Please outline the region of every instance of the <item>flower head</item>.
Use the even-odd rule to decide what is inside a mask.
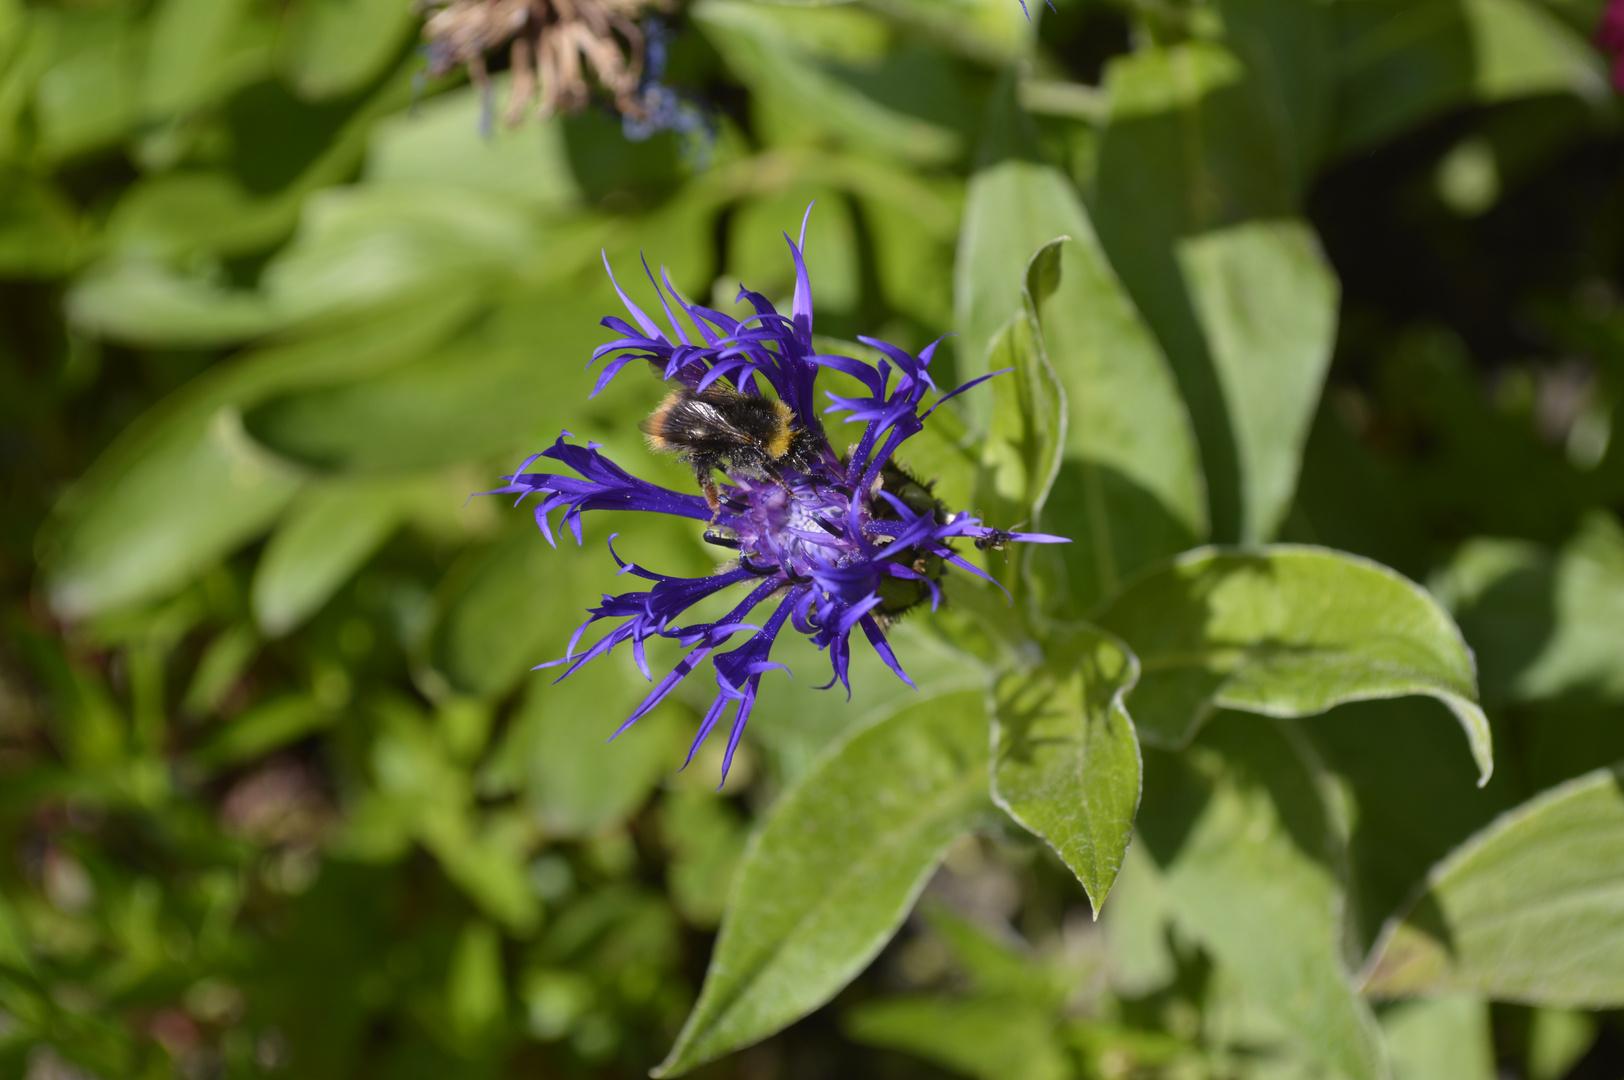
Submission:
[[[653,637],[672,639],[690,649],[614,734],[646,715],[707,658],[713,665],[718,690],[687,755],[694,754],[730,706],[735,709],[723,767],[724,778],[752,709],[763,673],[781,665],[769,659],[773,643],[787,624],[830,656],[833,678],[848,689],[852,636],[859,631],[896,675],[912,685],[885,637],[888,621],[916,605],[941,603],[940,580],[947,566],[987,577],[954,550],[953,541],[962,539],[985,546],[1017,541],[1059,544],[1061,537],[994,530],[965,512],[951,512],[892,458],[940,403],[991,376],[968,382],[925,407],[925,398],[937,390],[928,370],[936,343],[915,355],[876,339],[860,338],[883,357],[876,363],[814,351],[810,286],[800,246],[787,238],[797,274],[791,313],[784,316],[764,296],[742,288],[738,297],[756,312],[743,321],[684,300],[670,284],[654,282],[670,331],[661,328],[614,283],[633,322],[613,316],[602,321],[617,336],[594,351],[593,362],[605,361],[594,396],[634,359],[647,361],[685,392],[724,402],[747,397],[759,408],[768,389],[783,406],[772,406],[805,451],[742,467],[722,454],[726,483],[718,489],[708,477],[718,458],[690,457],[701,466],[703,485],[714,498],[669,490],[634,477],[601,454],[598,444],[574,445],[567,431],[553,446],[525,462],[496,492],[539,497],[534,516],[548,543],[555,543],[553,515],[581,542],[583,513],[608,508],[664,513],[705,522],[705,540],[738,552],[737,561],[708,578],[668,577],[614,556],[622,572],[648,582],[647,589],[605,597],[571,639],[564,658],[542,666],[567,665],[561,679],[625,642],[642,670],[651,679],[643,645]],[[816,377],[825,367],[852,375],[864,390],[858,397],[829,395],[825,410],[865,426],[850,453],[837,455],[824,433],[814,395]],[[730,589],[741,596],[736,606],[714,622],[682,622],[695,603]],[[577,653],[586,629],[603,620],[619,620],[603,637]],[[525,471],[540,457],[562,464],[579,475]],[[675,303],[698,333],[691,337],[672,310]],[[744,642],[722,653],[719,649],[743,633]]]

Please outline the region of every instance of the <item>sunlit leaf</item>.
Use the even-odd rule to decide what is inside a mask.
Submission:
[[[1624,776],[1617,768],[1598,770],[1547,791],[1495,821],[1435,867],[1409,912],[1389,925],[1374,952],[1363,982],[1366,993],[1381,997],[1466,993],[1558,1007],[1609,1008],[1624,1003],[1624,897],[1616,870],[1624,861]]]
[[[1053,169],[1028,162],[1006,161],[979,172],[970,179],[955,263],[955,308],[960,337],[955,344],[959,377],[966,380],[994,370],[988,355],[995,338],[1011,317],[1022,310],[1026,271],[1035,251],[1058,237],[1076,236],[1087,231],[1076,196],[1063,176]],[[990,406],[976,406],[974,397],[965,404],[984,417]]]
[[[1299,213],[1305,148],[1297,141],[1318,123],[1306,114],[1283,126],[1298,107],[1264,58],[1271,53],[1255,35],[1245,53],[1259,69],[1251,71],[1237,54],[1213,42],[1193,42],[1118,58],[1106,70],[1112,117],[1101,143],[1093,213],[1106,254],[1163,348],[1176,375],[1199,442],[1215,535],[1222,540],[1260,541],[1271,538],[1290,502],[1302,446],[1316,405],[1336,326],[1338,287]]]
[[[1142,736],[1163,744],[1182,745],[1216,709],[1233,708],[1281,717],[1313,715],[1345,702],[1417,694],[1438,698],[1461,722],[1483,782],[1493,768],[1488,725],[1477,703],[1472,656],[1446,613],[1425,591],[1383,567],[1348,555],[1315,548],[1279,545],[1250,552],[1200,549],[1138,577],[1096,612],[1093,622],[1121,638],[1140,659],[1143,675],[1129,703]]]
[[[1114,883],[1129,841],[1140,789],[1140,754],[1136,733],[1122,699],[1137,678],[1137,661],[1114,640],[1086,626],[1055,634],[1044,641],[1044,666],[1032,671],[1012,671],[999,678],[995,690],[993,797],[1011,816],[1048,842],[1081,880],[1097,914]]]
[[[983,448],[984,467],[990,473],[976,501],[990,520],[1005,527],[1033,521],[1042,508],[1058,470],[1066,426],[1066,397],[1044,352],[1030,288],[1022,292],[1028,298],[993,341],[989,359],[993,369],[1005,372],[992,383],[992,417]],[[1048,277],[1050,282],[1034,282],[1039,288],[1051,291],[1059,269],[1059,241],[1044,246],[1032,257],[1028,279]]]
[[[1379,1015],[1394,1080],[1423,1080],[1443,1076],[1458,1077],[1462,1080],[1494,1080],[1496,1073],[1488,1003],[1480,998],[1457,996],[1426,1000],[1407,1001],[1394,1005]]]
[[[1060,567],[1056,595],[1045,601],[1078,616],[1137,567],[1184,549],[1206,533],[1205,499],[1193,432],[1165,357],[1105,259],[1077,194],[1055,169],[1013,160],[985,170],[972,177],[957,269],[960,375],[978,374],[1008,365],[983,355],[992,334],[1022,307],[1023,243],[1034,249],[1056,236],[1070,237],[1060,248],[1059,279],[1052,295],[1035,305],[1047,358],[1065,391],[1068,408],[1064,453],[1044,527],[1074,542],[1034,556],[1047,567]],[[984,400],[973,411],[987,414]]]
[[[669,1077],[769,1035],[825,1002],[863,968],[893,934],[950,842],[988,814],[985,709],[981,693],[959,692],[911,704],[838,742],[794,789],[782,796],[752,842],[740,867],[701,995],[670,1054],[654,1074]]]

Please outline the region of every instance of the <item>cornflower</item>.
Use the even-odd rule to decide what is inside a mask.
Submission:
[[[801,246],[785,235],[796,270],[791,314],[783,316],[765,296],[741,287],[737,298],[756,311],[743,321],[684,300],[662,271],[665,288],[649,274],[669,324],[669,334],[630,299],[604,264],[635,326],[613,315],[602,321],[618,337],[595,349],[591,363],[606,360],[591,396],[601,392],[630,361],[647,360],[669,380],[698,393],[720,383],[743,395],[760,395],[764,383],[792,413],[790,423],[813,434],[816,449],[805,468],[740,469],[730,466],[716,496],[715,508],[701,495],[674,491],[636,478],[603,455],[599,444],[577,445],[567,431],[551,447],[528,459],[491,494],[537,495],[534,518],[549,544],[556,546],[552,514],[582,542],[582,514],[597,509],[636,510],[684,517],[705,523],[705,540],[738,552],[737,560],[707,578],[669,577],[623,559],[609,547],[622,572],[650,583],[648,589],[605,596],[571,638],[564,657],[537,667],[567,666],[560,680],[627,641],[644,676],[653,681],[643,648],[651,638],[671,639],[690,649],[615,732],[612,740],[650,712],[708,657],[719,688],[695,735],[685,767],[730,706],[735,710],[722,767],[724,780],[757,698],[762,674],[785,666],[769,659],[774,642],[787,624],[829,655],[833,674],[825,690],[840,682],[850,695],[851,637],[859,630],[893,673],[913,687],[884,633],[891,620],[926,601],[934,611],[941,602],[940,580],[947,565],[993,580],[954,551],[953,540],[967,540],[985,549],[1013,542],[1065,543],[1064,537],[992,529],[966,512],[952,512],[892,458],[940,404],[1002,371],[969,381],[923,408],[926,395],[937,390],[927,370],[939,341],[915,355],[875,338],[858,338],[882,355],[876,363],[814,351],[810,285],[802,253]],[[848,455],[836,454],[818,419],[813,384],[825,367],[854,377],[865,393],[850,398],[827,393],[830,412],[866,426]],[[679,622],[696,603],[732,588],[745,593],[732,609],[713,622]],[[588,627],[613,618],[621,621],[581,653],[576,651]],[[525,471],[541,457],[560,463],[579,475]],[[688,316],[700,339],[691,338],[672,311],[672,303]],[[745,642],[723,653],[718,649],[747,631]],[[768,614],[758,625],[744,621],[763,606]]]

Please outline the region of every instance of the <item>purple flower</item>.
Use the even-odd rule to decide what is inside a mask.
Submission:
[[[924,408],[926,396],[936,390],[928,369],[936,343],[915,356],[879,340],[860,338],[884,357],[876,363],[814,352],[811,295],[801,248],[786,236],[797,272],[792,311],[785,317],[763,296],[741,288],[740,298],[757,312],[743,321],[689,302],[650,275],[670,327],[663,330],[614,283],[633,323],[614,316],[602,320],[616,338],[595,350],[592,362],[605,361],[594,396],[631,360],[649,361],[668,379],[698,393],[722,381],[739,394],[758,395],[767,387],[793,412],[794,422],[815,435],[816,459],[804,469],[729,470],[715,510],[698,494],[680,493],[637,479],[602,455],[598,444],[573,445],[567,432],[553,446],[525,462],[498,492],[538,497],[535,519],[549,543],[554,543],[554,511],[581,543],[581,514],[606,507],[669,514],[705,522],[705,540],[738,551],[737,563],[708,578],[670,578],[618,558],[622,573],[647,581],[647,589],[605,597],[571,639],[564,658],[541,666],[567,665],[562,677],[627,641],[643,674],[651,678],[643,647],[653,637],[675,640],[690,649],[614,734],[618,735],[648,713],[706,658],[712,661],[718,690],[688,753],[688,761],[730,707],[734,712],[723,768],[724,778],[755,702],[762,674],[780,665],[769,659],[774,640],[788,624],[830,656],[834,683],[847,687],[852,634],[860,632],[897,676],[911,684],[885,637],[889,621],[915,605],[940,603],[939,581],[947,565],[986,578],[953,549],[961,538],[984,547],[1015,541],[1062,543],[1065,538],[994,530],[965,512],[951,512],[891,458],[938,404],[991,376],[966,383]],[[813,386],[822,367],[845,372],[862,384],[863,396],[835,397],[825,411],[865,425],[855,447],[843,458],[830,446],[819,421]],[[695,603],[728,589],[741,595],[738,604],[714,623],[682,621]],[[602,638],[578,653],[586,629],[603,620],[619,620]],[[538,457],[557,462],[579,475],[526,471]],[[672,310],[675,303],[698,333],[691,337]],[[717,651],[741,634],[749,636],[727,652]]]

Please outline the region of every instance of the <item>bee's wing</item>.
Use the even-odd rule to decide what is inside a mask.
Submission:
[[[736,425],[730,417],[724,403],[720,408],[717,402],[707,399],[707,395],[695,395],[684,402],[679,415],[673,415],[671,421],[680,423],[691,438],[738,444],[754,445],[759,442],[758,436]]]

